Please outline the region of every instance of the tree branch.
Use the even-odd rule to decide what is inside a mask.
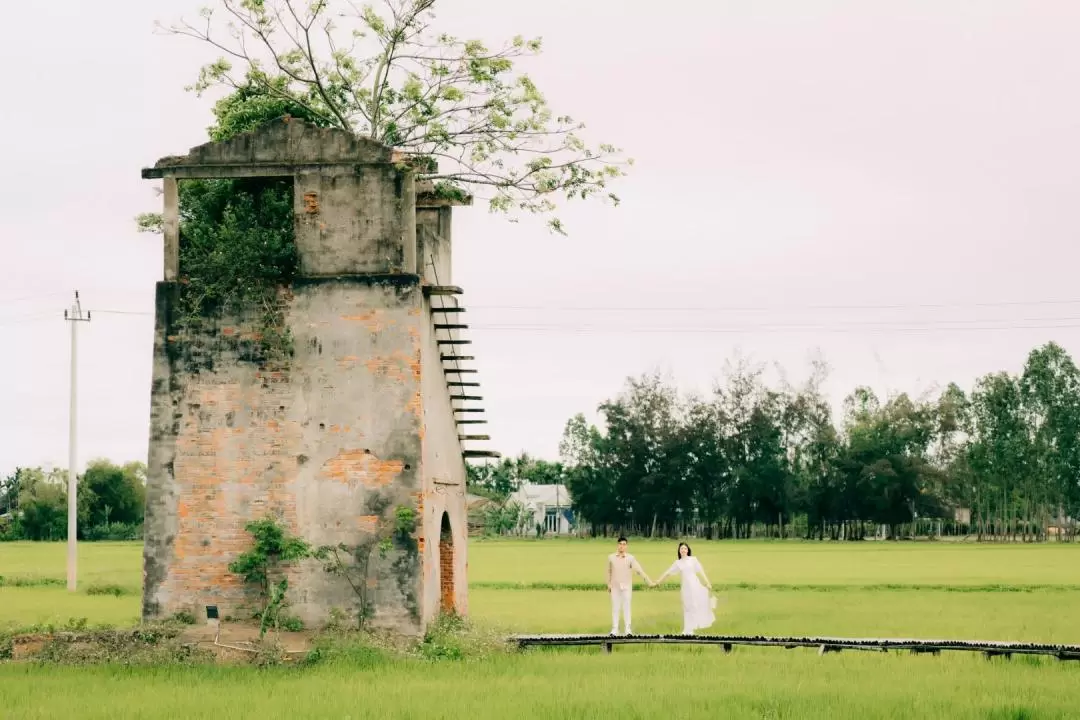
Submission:
[[[610,180],[623,174],[617,149],[605,145],[588,149],[575,134],[584,127],[566,117],[554,116],[532,79],[515,71],[518,59],[540,53],[539,40],[514,39],[491,51],[479,42],[432,33],[429,15],[437,0],[383,0],[378,12],[353,0],[217,0],[224,8],[230,41],[217,37],[214,13],[208,13],[205,31],[187,22],[171,28],[174,34],[204,41],[224,54],[224,60],[204,67],[197,87],[200,91],[216,85],[235,89],[249,87],[297,106],[324,122],[415,154],[443,159],[452,166],[426,178],[442,182],[492,188],[492,209],[545,213],[554,210],[553,193],[563,193],[568,198],[585,198],[605,188]],[[245,64],[244,78],[230,76],[229,60]],[[374,46],[368,56],[360,39],[369,38]],[[352,42],[339,41],[341,33],[352,33]]]

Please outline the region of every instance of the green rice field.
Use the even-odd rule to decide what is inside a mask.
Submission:
[[[383,718],[534,717],[553,718],[740,717],[755,718],[1063,718],[1080,716],[1080,664],[1044,659],[987,660],[976,654],[839,653],[820,657],[812,650],[738,648],[728,656],[713,647],[617,647],[611,656],[592,648],[496,652],[469,660],[387,659],[374,652],[345,653],[308,668],[163,667],[0,665],[0,718]],[[1080,643],[1080,546],[983,544],[728,542],[694,542],[694,548],[722,600],[713,633],[737,633],[1023,640]],[[607,632],[611,608],[603,588],[605,560],[614,543],[600,540],[499,541],[474,541],[469,545],[470,618],[484,633],[545,632]],[[141,546],[128,543],[83,544],[80,549],[80,592],[70,595],[63,586],[65,549],[62,544],[0,543],[0,629],[64,623],[73,618],[121,627],[138,620]],[[639,588],[633,596],[634,628],[638,633],[678,631],[681,621],[677,584],[670,582],[660,589]],[[630,549],[654,578],[676,557],[673,542],[632,541]],[[124,595],[87,594],[96,586]]]

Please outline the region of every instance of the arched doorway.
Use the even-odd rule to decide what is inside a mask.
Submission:
[[[440,587],[440,612],[444,614],[453,614],[455,610],[454,583],[454,551],[452,530],[448,513],[444,512],[442,516],[441,523],[439,546]]]

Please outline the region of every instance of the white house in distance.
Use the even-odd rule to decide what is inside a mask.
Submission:
[[[540,485],[524,483],[508,497],[507,503],[518,503],[533,515],[534,519],[530,531],[538,524],[542,526],[546,534],[562,535],[571,533],[573,515],[570,495],[565,485]]]

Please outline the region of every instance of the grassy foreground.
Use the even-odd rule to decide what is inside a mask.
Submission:
[[[467,661],[391,660],[372,652],[351,653],[305,669],[77,667],[0,665],[0,718],[228,718],[507,717],[511,714],[548,718],[616,717],[891,718],[1075,718],[1080,701],[1080,663],[1024,659],[985,661],[981,656],[850,653],[820,657],[808,650],[738,649],[729,656],[711,648],[625,647],[606,657],[593,650],[540,650],[521,654],[496,651]],[[746,543],[695,543],[695,550],[723,600],[713,632],[927,637],[1080,642],[1080,547],[1011,545]],[[470,610],[473,621],[493,632],[605,632],[611,611],[600,585],[610,541],[483,541],[470,544]],[[90,623],[127,624],[137,618],[141,575],[139,544],[83,544],[80,561],[81,592],[71,595],[64,588],[64,545],[0,543],[0,628],[86,617]],[[640,632],[676,632],[680,623],[677,584],[658,589],[634,594],[634,628]],[[654,578],[674,559],[674,543],[634,541],[631,549]],[[128,593],[117,596],[86,594],[93,585],[113,585]]]
[[[162,669],[0,667],[0,698],[7,718],[176,718],[212,720],[238,718],[507,718],[517,715],[539,718],[1004,718],[1073,718],[1080,693],[1080,670],[1054,663],[988,662],[971,657],[945,658],[845,654],[820,658],[808,652],[742,651],[726,657],[715,651],[688,649],[618,652],[608,657],[577,652],[545,652],[471,663],[410,661],[393,663],[346,662],[297,671],[224,668]]]

